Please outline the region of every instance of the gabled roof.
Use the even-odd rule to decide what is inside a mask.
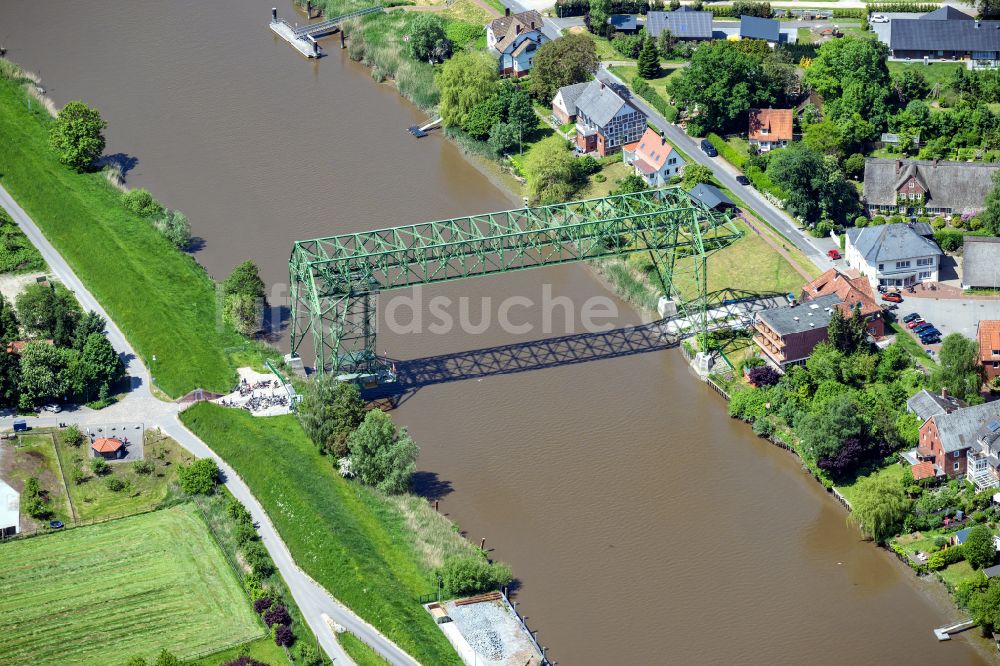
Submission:
[[[543,20],[539,12],[535,10],[527,11],[499,17],[490,22],[488,26],[497,40],[494,48],[502,54],[510,44],[520,35],[533,30],[541,31],[543,24]]]
[[[615,115],[624,107],[635,110],[610,87],[595,79],[591,81],[577,99],[576,106],[577,112],[583,114],[598,127],[605,127]]]
[[[892,205],[896,202],[897,184],[903,182],[903,173],[915,173],[927,192],[924,206],[938,208],[949,208],[958,213],[976,211],[982,208],[986,196],[993,187],[993,176],[1000,168],[999,163],[984,163],[919,160],[906,161],[868,157],[865,161],[864,184],[864,196],[867,203],[878,205]]]
[[[953,538],[954,538],[957,544],[964,544],[968,537],[971,531],[972,527],[964,528],[953,534]]]
[[[976,433],[989,422],[1000,419],[1000,400],[979,405],[966,407],[949,413],[937,415],[932,419],[937,427],[942,448],[947,453],[962,450],[976,445]]]
[[[778,42],[780,35],[780,21],[773,19],[768,19],[744,15],[740,17],[740,38],[760,39],[772,42]]]
[[[907,410],[913,413],[922,421],[926,421],[935,416],[954,411],[966,405],[953,396],[943,396],[924,389],[911,396],[906,402]]]
[[[106,453],[118,451],[123,445],[122,441],[116,438],[106,438],[102,437],[95,440],[91,446],[91,448],[97,452]]]
[[[653,167],[653,172],[660,170],[666,163],[668,158],[674,151],[673,146],[661,135],[651,128],[647,128],[641,137],[635,149],[636,159],[646,162]]]
[[[791,141],[793,137],[793,113],[791,109],[778,109],[769,108],[765,109],[749,109],[749,126],[748,135],[749,139],[761,141]],[[764,130],[768,131],[764,134]]]
[[[575,115],[577,100],[583,92],[590,84],[590,82],[583,82],[561,87],[557,92],[557,96],[561,97],[566,109],[571,115]]]
[[[673,37],[681,39],[711,39],[713,14],[707,11],[696,11],[688,7],[684,6],[679,9],[671,12],[655,11],[648,12],[646,18],[646,32],[653,37],[658,37],[663,30],[669,30]]]
[[[934,464],[929,461],[921,461],[916,464],[911,466],[911,472],[914,479],[918,481],[925,478],[929,478],[937,476]]]
[[[977,51],[1000,51],[1000,21],[979,21],[963,19],[929,20],[924,17],[917,19],[892,19],[889,40],[890,49],[899,50],[933,51],[937,50],[966,52]]]
[[[916,164],[910,161],[901,172],[894,186],[894,190],[897,191],[912,178],[915,182],[916,181],[925,192],[930,191]]]
[[[852,278],[842,273],[835,268],[831,268],[803,287],[804,300],[811,300],[823,295],[835,294],[841,299],[842,303],[840,307],[845,316],[849,316],[856,305],[860,305],[862,315],[866,316],[881,313],[881,307],[876,300],[870,283],[867,278],[860,276]]]
[[[869,265],[874,266],[880,263],[942,254],[940,248],[932,241],[922,236],[907,223],[864,227],[860,228],[852,227],[846,230],[848,241],[861,255]]]
[[[717,187],[713,185],[704,183],[699,183],[688,192],[689,196],[701,202],[710,209],[714,209],[720,205],[727,205],[735,208],[736,204]]]
[[[1000,350],[1000,320],[980,320],[978,324],[978,329],[977,334],[980,351],[980,358],[984,361],[993,358],[992,350]]]
[[[968,287],[1000,287],[1000,238],[993,237],[965,236],[964,242],[961,284]]]
[[[918,18],[921,20],[975,20],[972,16],[968,15],[949,5],[945,5]]]
[[[778,336],[783,336],[818,329],[825,329],[828,325],[834,308],[841,304],[840,298],[834,294],[823,296],[794,306],[788,305],[757,312],[756,317],[765,322]]]

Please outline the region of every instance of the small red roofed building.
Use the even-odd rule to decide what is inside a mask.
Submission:
[[[14,354],[20,356],[26,345],[32,342],[42,342],[49,345],[53,345],[54,344],[53,340],[28,341],[16,340],[7,343],[6,351],[10,354]]]
[[[789,109],[769,109],[750,109],[748,139],[750,145],[758,148],[760,152],[769,152],[770,150],[786,146],[793,139],[793,111]]]
[[[623,148],[623,161],[627,164],[633,166],[636,174],[644,180],[650,187],[664,187],[672,177],[679,176],[686,162],[666,139],[664,135],[647,127],[639,141],[627,144]]]
[[[115,460],[123,457],[126,451],[124,443],[120,440],[116,438],[99,437],[92,443],[91,448],[95,455],[108,460]]]
[[[981,320],[978,325],[978,336],[980,361],[985,371],[987,382],[1000,375],[1000,320]]]

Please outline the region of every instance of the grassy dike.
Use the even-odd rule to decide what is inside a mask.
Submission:
[[[197,387],[213,390],[229,389],[236,374],[224,349],[246,343],[218,322],[213,280],[193,258],[177,251],[145,220],[127,211],[119,202],[120,192],[112,187],[101,173],[78,174],[59,163],[46,138],[51,117],[36,101],[28,111],[28,97],[20,82],[0,78],[0,182],[25,210],[121,329],[155,376],[158,387],[173,397]],[[155,364],[150,363],[153,354],[158,358]]]
[[[448,553],[473,552],[475,548],[453,531],[451,522],[437,514],[422,500],[387,497],[367,487],[343,479],[306,436],[294,416],[255,418],[240,410],[232,410],[201,402],[182,413],[183,422],[231,465],[250,486],[302,569],[348,606],[423,664],[462,664],[455,651],[417,601],[417,596],[435,591],[437,583],[433,569]]]

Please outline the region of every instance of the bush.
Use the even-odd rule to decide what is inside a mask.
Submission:
[[[135,462],[132,467],[136,474],[146,476],[151,475],[155,469],[155,464],[149,461],[141,460]]]
[[[162,214],[164,210],[163,206],[153,198],[150,192],[142,188],[138,188],[122,194],[120,199],[123,206],[132,212],[145,217],[153,217]]]
[[[258,614],[262,613],[273,605],[273,600],[268,597],[263,597],[254,601],[253,605],[254,611]]]
[[[929,558],[927,564],[928,569],[934,571],[939,570],[964,559],[963,546],[953,546],[934,553]]]
[[[219,469],[215,461],[210,458],[202,458],[189,465],[181,465],[178,469],[178,478],[181,489],[186,493],[190,495],[200,494],[207,495],[213,494],[219,479]]]
[[[295,639],[294,633],[289,626],[281,625],[275,629],[274,639],[276,644],[283,647],[289,647],[294,643]]]
[[[71,478],[72,482],[76,485],[80,485],[86,481],[87,477],[83,470],[79,465],[75,465],[71,471]]]
[[[774,425],[768,418],[763,417],[761,418],[756,418],[753,422],[752,430],[755,434],[761,437],[768,438],[774,433]]]
[[[242,548],[253,542],[258,540],[259,536],[256,530],[251,525],[239,524],[236,529],[235,534],[235,539],[238,547]]]
[[[267,552],[265,547],[258,541],[253,541],[245,546],[243,550],[244,558],[255,574],[262,579],[267,578],[274,573],[275,569],[273,562]]]
[[[157,230],[175,247],[180,250],[184,250],[190,245],[192,237],[190,225],[185,215],[179,211],[167,209],[156,223]]]
[[[91,458],[90,465],[91,469],[95,475],[100,476],[108,472],[109,470],[109,466],[106,460],[100,457]]]
[[[503,563],[496,563],[492,564],[484,558],[476,555],[459,555],[448,558],[440,571],[441,578],[445,589],[451,596],[463,596],[497,589],[510,583],[513,577],[510,567]]]
[[[222,666],[269,666],[264,662],[262,662],[246,655],[242,655],[234,659],[222,663]]]
[[[770,366],[764,365],[757,367],[751,368],[748,372],[749,381],[756,386],[761,387],[772,386],[778,383],[780,379],[780,374]]]
[[[940,550],[944,548],[948,544],[948,540],[943,536],[938,535],[933,540],[933,544],[936,550]]]
[[[290,625],[292,621],[287,609],[283,604],[278,603],[269,607],[264,614],[263,618],[266,625],[270,627],[275,625],[286,626]]]
[[[105,484],[108,489],[113,492],[120,492],[124,490],[127,485],[126,481],[118,477],[113,477],[113,476],[106,479]]]

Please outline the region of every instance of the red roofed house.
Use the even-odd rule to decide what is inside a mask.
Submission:
[[[846,317],[850,317],[855,306],[860,306],[862,315],[867,319],[869,334],[876,338],[884,337],[884,320],[881,307],[876,299],[870,283],[864,276],[851,277],[833,267],[803,287],[802,300],[807,301],[826,295],[835,294],[843,302],[837,306]]]
[[[980,361],[985,371],[987,382],[1000,375],[1000,320],[981,320],[978,325],[978,336],[980,355]]]
[[[684,160],[663,135],[648,127],[637,142],[627,144],[623,146],[623,159],[625,163],[634,167],[636,175],[640,176],[650,187],[664,187],[672,177],[679,176],[685,164]]]
[[[92,443],[91,448],[95,454],[107,460],[113,460],[123,457],[126,451],[123,442],[116,438],[108,438],[102,437],[97,439]]]
[[[749,144],[758,148],[759,152],[768,152],[773,149],[786,146],[793,139],[793,111],[789,109],[749,109],[749,129],[748,136]]]

